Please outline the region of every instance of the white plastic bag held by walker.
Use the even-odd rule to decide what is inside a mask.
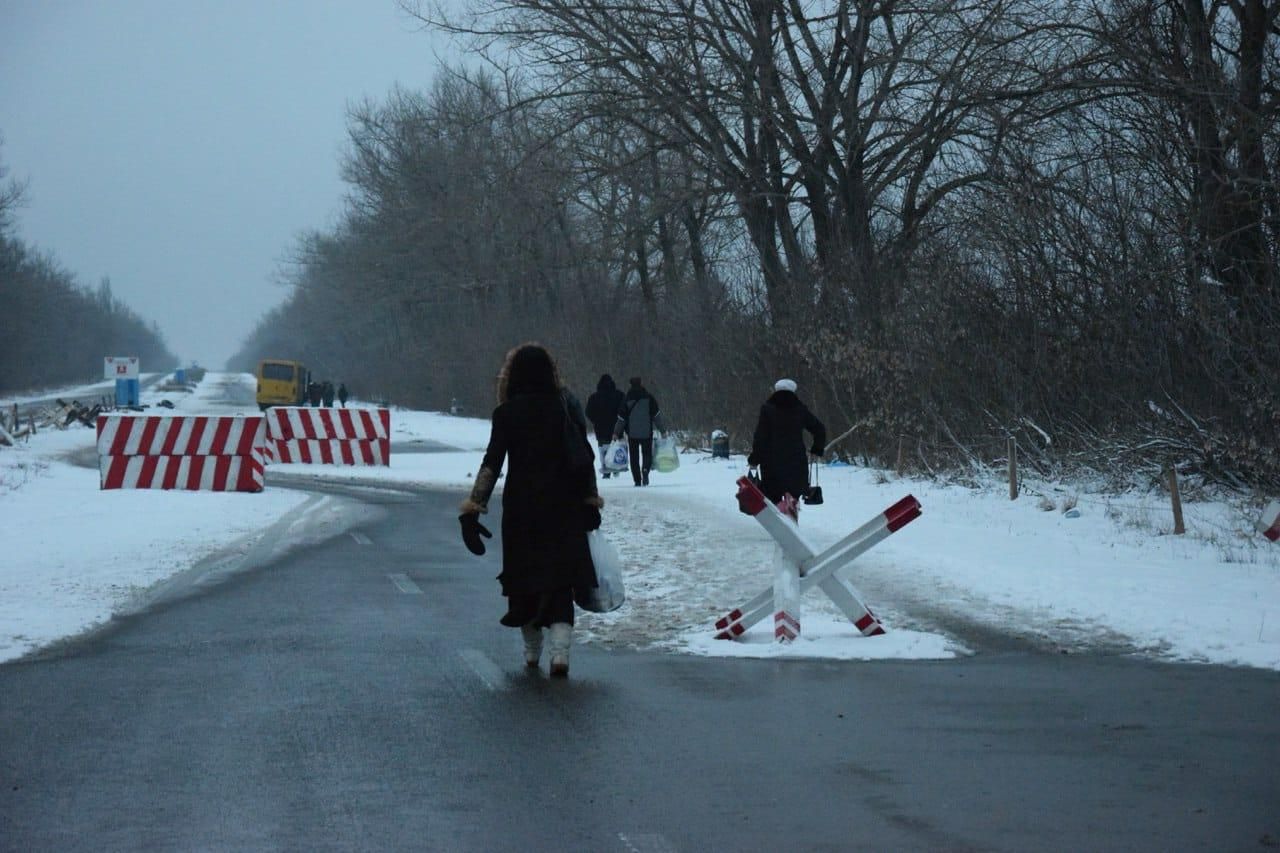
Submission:
[[[611,612],[622,606],[625,600],[621,561],[617,552],[599,529],[587,532],[588,543],[597,581],[597,587],[589,590],[575,590],[575,600],[579,607],[592,612],[601,613]]]
[[[604,466],[607,470],[614,472],[626,471],[629,467],[628,444],[623,440],[615,440],[607,447],[605,455]]]
[[[654,448],[653,469],[661,473],[671,473],[679,468],[679,449],[674,436],[664,436],[654,440]]]

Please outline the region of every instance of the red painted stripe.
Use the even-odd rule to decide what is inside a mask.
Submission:
[[[117,418],[118,424],[116,432],[110,448],[107,451],[107,455],[114,457],[123,456],[131,432],[136,419],[128,417]]]
[[[388,467],[390,463],[390,438],[380,439],[378,445],[382,453],[381,464]]]
[[[876,628],[867,634],[867,636],[876,636],[885,635],[886,631],[881,626],[877,624]]]
[[[389,441],[391,432],[390,423],[390,411],[387,409],[379,409],[377,411],[382,430],[380,435]]]
[[[911,508],[901,512],[895,516],[888,519],[886,527],[891,533],[897,531],[921,515],[920,508]]]
[[[1268,539],[1273,542],[1280,540],[1280,521],[1277,521],[1277,523],[1273,525],[1267,530],[1263,531],[1263,535]]]
[[[200,490],[203,477],[203,472],[204,466],[213,458],[206,456],[189,456],[190,461],[188,472],[187,482],[183,488],[190,490]]]
[[[161,484],[161,488],[168,490],[178,487],[178,478],[181,467],[182,457],[178,456],[170,456],[168,462],[166,470]]]
[[[342,437],[354,437],[356,434],[356,428],[353,419],[353,410],[340,409],[335,412],[337,419],[337,428],[340,430],[339,435]]]
[[[108,468],[102,479],[101,484],[101,489],[119,489],[123,487],[123,481],[125,469],[127,462],[127,457],[119,456],[112,456],[109,461]]]
[[[729,628],[729,632],[735,637],[739,636],[745,633],[746,628],[739,622],[734,624]]]
[[[714,627],[721,629],[727,628],[729,624],[742,618],[741,609],[735,608],[715,623]]]
[[[756,485],[745,476],[737,480],[738,489],[737,498],[740,510],[746,514],[754,516],[764,510],[767,504],[766,498]]]
[[[152,488],[159,457],[154,455],[143,456],[143,459],[136,488]]]
[[[317,412],[318,429],[322,432],[319,437],[340,437],[336,432],[333,417],[332,409],[319,409]]]
[[[232,457],[228,456],[218,456],[213,458],[215,466],[212,487],[216,491],[226,491],[228,487],[228,477],[231,465]]]
[[[228,440],[232,427],[232,419],[228,417],[210,418],[214,425],[214,436],[209,448],[209,455],[220,456],[229,452]]]
[[[355,451],[358,449],[357,444],[364,444],[357,442],[344,440],[337,443],[341,457],[342,464],[347,465],[356,465]]]
[[[320,437],[317,414],[318,409],[304,409],[300,411],[300,418],[303,429],[303,435],[297,437],[301,438],[314,439]]]
[[[137,450],[137,455],[149,455],[155,452],[152,447],[159,424],[160,419],[157,417],[147,417],[142,419],[142,430]]]
[[[891,517],[896,515],[901,512],[911,508],[919,509],[921,505],[917,499],[909,494],[896,502],[884,511],[885,517]]]
[[[333,447],[332,441],[327,440],[317,442],[320,457],[320,461],[324,464],[334,464]]]
[[[186,447],[181,449],[182,455],[196,456],[198,450],[204,433],[208,426],[210,418],[205,417],[193,417],[192,428]]]
[[[174,447],[185,422],[185,418],[181,416],[177,416],[169,419],[169,429],[164,440],[158,450],[158,455],[162,455],[169,456],[174,454]]]
[[[864,632],[868,627],[876,622],[875,619],[869,612],[855,622],[855,626],[860,632]]]

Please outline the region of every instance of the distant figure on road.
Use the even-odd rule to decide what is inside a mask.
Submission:
[[[594,589],[597,583],[586,532],[600,528],[602,505],[593,468],[567,465],[571,448],[566,439],[567,417],[581,428],[582,451],[588,450],[585,419],[578,403],[562,386],[553,358],[542,346],[528,342],[510,351],[500,372],[488,446],[469,498],[462,504],[459,518],[465,546],[477,556],[486,552],[481,537],[492,535],[480,522],[505,461],[507,471],[502,500],[502,572],[498,577],[509,608],[500,624],[522,629],[526,665],[538,667],[546,627],[550,648],[550,675],[567,677],[574,622],[574,590]]]
[[[326,379],[322,384],[322,399],[324,407],[331,408],[334,402],[335,390],[333,383]]]
[[[796,394],[797,383],[790,379],[779,379],[774,386],[774,392],[761,407],[747,465],[761,468],[761,489],[769,500],[776,504],[788,494],[796,503],[807,493],[809,485],[809,461],[806,455],[803,432],[808,430],[813,440],[808,453],[816,459],[825,453],[826,431],[823,423],[811,413]]]
[[[635,486],[648,486],[652,460],[654,428],[665,431],[657,400],[643,386],[639,376],[630,378],[630,387],[617,413],[614,437],[620,439],[624,432],[628,436],[630,465]]]
[[[315,381],[311,381],[308,386],[308,399],[311,407],[319,407],[322,399],[322,389],[321,384]]]
[[[348,392],[344,383],[340,383],[337,390],[337,397],[342,408],[344,408],[348,399]]]
[[[601,376],[598,382],[597,389],[588,399],[586,410],[586,416],[593,426],[597,440],[600,459],[600,472],[604,478],[609,478],[612,472],[605,467],[605,458],[619,411],[624,401],[625,395],[616,385],[611,376],[606,373]]]

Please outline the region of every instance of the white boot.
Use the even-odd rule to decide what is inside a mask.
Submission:
[[[550,649],[550,675],[564,677],[568,675],[569,665],[569,654],[573,633],[573,627],[570,623],[558,622],[549,626],[548,630]]]
[[[524,654],[526,665],[534,669],[539,665],[543,642],[543,632],[541,628],[531,624],[527,624],[521,627],[524,646]]]

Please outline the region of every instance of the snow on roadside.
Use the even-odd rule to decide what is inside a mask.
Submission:
[[[1224,502],[1186,503],[1187,536],[1170,536],[1167,506],[1159,496],[1106,496],[1069,484],[1027,483],[1028,493],[1013,503],[996,477],[978,489],[905,479],[858,467],[823,466],[825,505],[802,510],[802,531],[820,549],[910,492],[922,502],[924,515],[858,559],[846,575],[890,629],[885,637],[861,638],[817,590],[804,596],[801,639],[790,646],[771,643],[771,624],[762,624],[738,642],[712,640],[712,621],[772,583],[767,568],[772,542],[757,522],[737,512],[733,485],[745,466],[740,456],[726,462],[690,452],[672,475],[654,474],[649,488],[634,488],[628,475],[599,483],[606,500],[604,531],[624,558],[629,604],[614,614],[581,616],[581,635],[590,641],[709,655],[845,658],[944,658],[966,653],[963,638],[967,626],[1023,637],[1066,650],[1136,651],[1163,659],[1280,668],[1280,548],[1257,536],[1243,511]],[[46,431],[16,450],[0,451],[0,537],[10,545],[10,559],[0,566],[0,661],[107,619],[153,585],[222,548],[247,550],[269,525],[300,510],[306,494],[272,487],[257,495],[97,490],[96,472],[66,463],[67,454],[92,454],[93,430]],[[460,498],[470,486],[489,435],[487,420],[396,409],[392,413],[393,463],[386,469],[273,464],[267,476],[452,489]],[[144,392],[144,402],[168,398],[180,412],[254,412],[252,376],[210,373],[192,395]],[[1080,517],[1069,518],[1060,510],[1074,498]]]
[[[0,542],[6,543],[6,558],[0,562],[0,661],[11,659],[106,621],[112,614],[131,607],[149,588],[217,552],[245,552],[267,526],[299,508],[308,498],[304,493],[279,489],[253,494],[144,490],[99,490],[97,470],[72,464],[67,457],[92,458],[95,430],[76,424],[64,430],[44,430],[17,447],[0,450]],[[192,394],[144,392],[143,402],[174,401],[176,412],[229,413],[256,411],[252,376],[209,374]],[[318,505],[310,511],[326,512]]]
[[[1160,495],[1104,495],[1078,485],[1028,482],[1020,500],[1008,501],[1007,488],[996,476],[978,489],[907,479],[853,466],[823,466],[824,506],[803,508],[800,525],[815,546],[821,549],[910,492],[922,502],[924,515],[858,559],[846,575],[891,630],[884,638],[860,638],[818,591],[804,596],[801,640],[789,646],[771,643],[772,625],[760,625],[738,643],[712,640],[713,620],[770,584],[767,568],[771,541],[757,522],[737,512],[733,485],[745,468],[741,456],[727,462],[689,453],[677,473],[652,475],[652,487],[636,489],[627,474],[599,483],[607,501],[604,529],[625,560],[630,603],[616,614],[582,616],[583,634],[601,641],[665,647],[699,654],[865,658],[945,657],[966,652],[946,626],[969,625],[1028,638],[1065,650],[1103,649],[1144,653],[1163,659],[1280,668],[1280,549],[1255,533],[1252,519],[1240,508],[1217,500],[1184,504],[1188,535],[1174,537],[1168,505]],[[328,472],[324,475],[464,489],[469,487],[489,431],[485,420],[397,413],[398,439],[435,440],[474,451],[393,455],[392,467],[381,472]],[[1079,515],[1070,518],[1061,510],[1074,504]]]

